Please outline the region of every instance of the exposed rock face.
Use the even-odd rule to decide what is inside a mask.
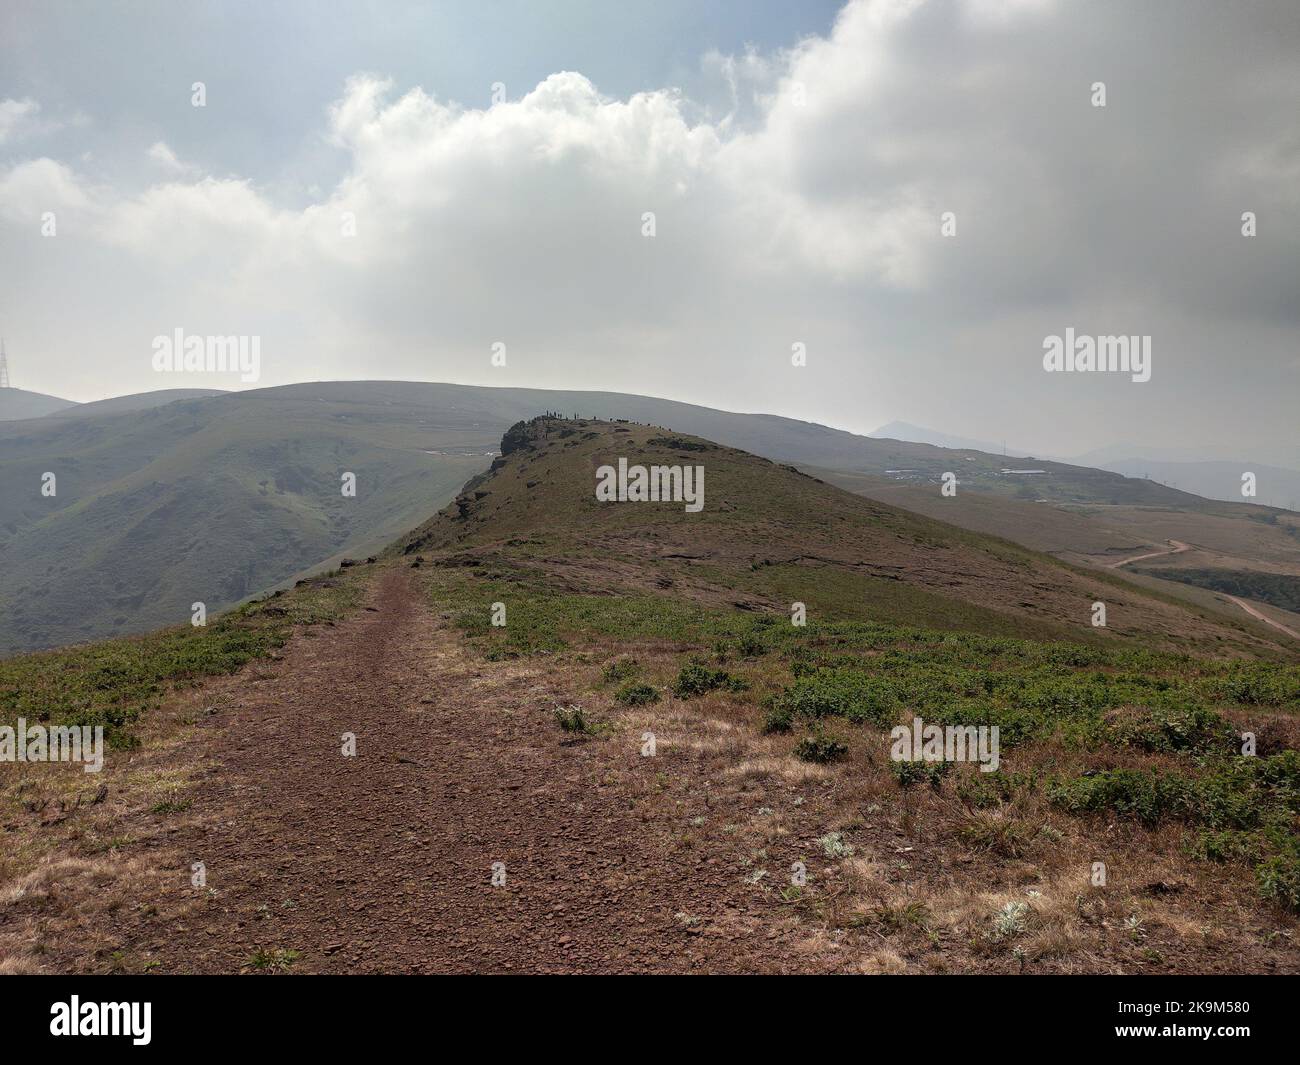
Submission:
[[[501,452],[504,456],[527,447],[530,441],[529,422],[521,421],[511,426],[503,435],[501,443]]]

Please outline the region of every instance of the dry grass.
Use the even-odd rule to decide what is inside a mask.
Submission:
[[[713,806],[728,813],[690,830],[691,844],[731,854],[742,870],[768,869],[753,889],[769,897],[776,920],[797,922],[809,968],[870,973],[987,971],[1030,972],[1300,971],[1295,919],[1255,899],[1248,871],[1207,865],[1184,855],[1182,830],[1065,816],[1050,806],[1041,792],[1017,793],[1011,801],[983,809],[965,804],[957,795],[961,766],[935,791],[922,786],[904,790],[891,778],[882,754],[886,744],[879,734],[846,729],[852,751],[846,761],[825,767],[791,757],[792,736],[763,735],[752,700],[715,693],[706,697],[625,711],[611,701],[601,709],[634,734],[648,728],[671,750],[669,794],[683,779],[708,780]],[[1080,754],[1048,744],[1010,754],[1011,767],[1022,773],[1077,761]],[[833,830],[854,848],[852,856],[827,862],[816,841]],[[792,862],[806,862],[809,882],[796,893],[781,879]],[[1119,751],[1114,764],[1178,763],[1170,756],[1145,756]],[[1106,863],[1106,886],[1093,885],[1093,862]],[[647,809],[651,821],[672,811]],[[599,690],[598,669],[586,679]]]

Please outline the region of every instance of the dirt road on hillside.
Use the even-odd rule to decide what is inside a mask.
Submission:
[[[1225,597],[1253,617],[1271,626],[1296,639],[1300,639],[1300,634],[1279,622],[1269,617],[1247,602],[1239,598],[1225,593]]]
[[[753,890],[707,848],[687,852],[669,847],[662,828],[644,822],[626,793],[603,783],[611,762],[654,781],[657,768],[628,737],[566,745],[551,712],[568,695],[527,665],[480,662],[461,651],[459,635],[441,627],[406,569],[380,575],[371,606],[336,627],[296,637],[272,676],[241,685],[238,707],[221,711],[202,729],[203,758],[214,765],[193,791],[193,809],[203,816],[168,839],[188,861],[205,862],[209,897],[197,906],[190,888],[163,905],[153,941],[132,945],[161,960],[161,972],[239,971],[257,951],[295,951],[294,972],[548,972],[790,970],[809,967],[762,915]],[[343,733],[356,734],[356,757],[342,756]],[[504,862],[505,885],[493,887],[493,865]],[[188,881],[188,864],[176,870],[177,883]]]
[[[1110,563],[1107,568],[1119,568],[1129,564],[1147,559],[1181,553],[1190,549],[1190,545],[1172,539],[1166,542],[1173,546],[1167,549],[1146,553]]]
[[[1274,628],[1295,639],[1300,639],[1300,634],[1279,622],[1267,616],[1247,602],[1237,597],[1224,593],[1224,597],[1240,608],[1253,618]],[[1147,559],[1181,553],[1191,549],[1191,545],[1175,540],[1169,539],[1168,543],[1173,546],[1169,549],[1146,553],[1107,564],[1109,568],[1119,568],[1129,564]]]

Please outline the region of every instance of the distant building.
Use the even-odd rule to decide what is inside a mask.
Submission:
[[[3,338],[0,338],[0,389],[11,388],[8,368],[7,355],[5,351]]]

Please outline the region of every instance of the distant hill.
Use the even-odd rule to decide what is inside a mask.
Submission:
[[[345,552],[376,549],[447,501],[465,480],[484,467],[500,431],[475,430],[450,411],[435,415],[415,397],[400,403],[362,390],[333,389],[333,399],[306,392],[252,392],[178,401],[123,413],[47,418],[0,424],[0,654],[142,631],[188,618],[194,601],[218,610]],[[55,473],[57,494],[49,499],[39,491],[44,472]],[[357,475],[356,498],[342,496],[342,474]]]
[[[0,389],[0,421],[6,421],[36,418],[78,406],[75,402],[43,394],[15,388]]]
[[[1006,498],[1090,505],[1186,508],[1212,504],[1161,485],[1060,463],[1032,462],[1041,474],[1008,473],[1001,455],[868,438],[806,422],[768,415],[734,413],[666,400],[612,393],[493,388],[410,382],[329,382],[180,398],[175,391],[105,401],[52,417],[0,423],[0,654],[138,632],[187,618],[195,601],[217,610],[349,553],[370,553],[444,505],[468,478],[486,469],[507,426],[547,411],[659,425],[779,461],[877,477],[938,497],[941,473],[956,471],[963,492],[978,490]],[[356,498],[340,495],[342,474],[357,474]],[[41,477],[48,471],[57,474],[57,495],[41,495]]]
[[[180,400],[211,397],[225,394],[224,390],[208,389],[165,389],[152,392],[134,394],[74,405],[53,413],[58,417],[98,416],[150,409]]]
[[[1122,459],[1109,459],[1099,463],[1099,467],[1131,477],[1147,477],[1179,489],[1212,499],[1236,502],[1245,501],[1300,511],[1300,472],[1247,460],[1231,461],[1165,461],[1142,458]],[[1242,476],[1246,471],[1256,474],[1256,494],[1251,500],[1244,500],[1241,494]]]
[[[1300,471],[1300,444],[1283,445],[1254,443],[1245,448],[1241,443],[1226,445],[1194,445],[1183,447],[1154,446],[1120,441],[1080,454],[1056,457],[1081,465],[1106,467],[1110,464],[1129,461],[1183,463],[1222,462],[1245,463],[1244,469],[1256,464]]]
[[[875,439],[890,439],[918,443],[924,443],[948,449],[977,450],[995,454],[1004,454],[1003,445],[948,434],[924,427],[916,426],[905,422],[893,421],[876,429],[867,435]],[[1023,449],[1012,447],[1006,449],[1005,454],[1015,456],[1023,456],[1031,453]]]
[[[1287,609],[1293,598],[1286,590],[1300,584],[1300,514],[1262,506],[1204,500],[1184,505],[1043,504],[1012,499],[982,491],[965,491],[947,499],[924,487],[901,484],[889,478],[809,467],[810,471],[849,491],[979,532],[1006,538],[1076,564],[1112,569],[1139,555],[1158,555],[1139,568],[1125,569],[1128,578],[1160,589],[1162,593],[1233,612],[1244,609],[1227,596],[1235,594]],[[1162,554],[1176,541],[1188,545],[1177,553]],[[1281,618],[1281,623],[1293,629],[1300,628],[1298,618]],[[1223,594],[1193,594],[1189,585]],[[1153,584],[1149,576],[1180,583]]]
[[[104,400],[82,403],[18,389],[0,389],[0,422],[45,417],[76,417],[110,415],[148,409],[185,399],[205,398],[226,394],[220,389],[168,389],[109,398]]]

